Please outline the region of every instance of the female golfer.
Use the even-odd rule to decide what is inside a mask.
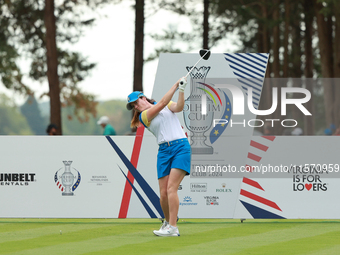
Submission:
[[[184,176],[190,174],[191,150],[188,140],[175,113],[183,111],[184,103],[184,90],[187,83],[185,78],[182,78],[175,83],[159,102],[155,103],[156,102],[145,97],[142,92],[135,91],[128,96],[128,102],[127,107],[129,110],[134,109],[134,115],[130,125],[137,128],[141,122],[149,131],[155,135],[159,148],[157,158],[157,169],[160,192],[160,202],[165,218],[165,220],[161,228],[153,231],[156,236],[179,236],[180,234],[176,225],[179,206],[179,201],[177,193],[178,188]],[[179,94],[177,102],[170,101],[178,87],[179,89]]]

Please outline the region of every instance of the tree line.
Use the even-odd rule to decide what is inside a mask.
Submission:
[[[49,102],[38,102],[34,96],[28,96],[27,100],[22,105],[18,106],[10,98],[3,94],[0,94],[0,135],[47,135],[46,130],[49,123],[49,111],[50,106]],[[130,135],[130,122],[128,118],[124,118],[125,115],[129,113],[126,107],[126,102],[123,100],[110,100],[108,101],[99,102],[96,107],[96,110],[99,116],[108,116],[111,124],[115,129],[117,135]],[[61,117],[63,124],[63,131],[64,135],[103,135],[103,128],[97,124],[98,118],[91,115],[86,122],[82,122],[75,118],[74,111],[74,106],[62,107],[62,113]]]
[[[312,98],[306,106],[313,114],[309,117],[303,116],[298,109],[292,108],[289,115],[299,120],[306,134],[314,135],[321,124],[326,127],[332,124],[340,126],[340,86],[336,84],[336,79],[340,73],[340,47],[338,43],[340,34],[340,2],[336,0],[240,0],[236,1],[212,0],[131,0],[135,13],[135,46],[133,81],[133,90],[143,90],[143,66],[145,62],[157,58],[161,52],[179,52],[191,50],[195,47],[211,49],[224,39],[237,35],[238,52],[258,52],[271,53],[266,74],[266,78],[306,78],[306,81],[298,80],[293,81],[292,86],[305,88],[312,92]],[[27,94],[31,93],[30,88],[23,83],[21,71],[15,61],[24,53],[31,61],[30,78],[37,80],[47,79],[49,84],[49,94],[51,104],[50,121],[61,125],[60,110],[62,105],[75,106],[77,116],[86,122],[91,114],[95,116],[96,102],[94,96],[83,92],[78,85],[89,73],[96,63],[90,63],[79,53],[60,48],[64,42],[72,43],[76,42],[85,28],[95,24],[95,18],[84,20],[82,15],[85,7],[93,11],[107,4],[121,4],[121,0],[81,0],[77,1],[69,0],[58,1],[57,6],[54,0],[36,1],[7,0],[0,3],[0,54],[3,60],[0,64],[0,72],[2,83],[8,88]],[[191,18],[193,28],[190,33],[179,33],[176,29],[170,28],[147,35],[162,43],[150,56],[144,57],[144,25],[147,21],[144,15],[156,12],[161,9]],[[280,88],[283,84],[274,82],[265,85],[259,109],[269,109],[271,105],[271,91],[273,86]],[[186,42],[187,48],[175,47],[174,41]],[[279,108],[270,118],[283,119]],[[272,131],[276,134],[283,134],[282,126],[278,126]],[[324,78],[317,83],[314,78]]]
[[[312,98],[306,105],[313,116],[303,116],[300,110],[291,106],[287,117],[297,119],[306,134],[313,135],[322,127],[328,127],[332,124],[339,128],[340,122],[340,88],[336,79],[340,74],[340,53],[338,41],[340,34],[340,1],[334,0],[244,0],[236,1],[206,0],[196,1],[192,0],[172,1],[163,0],[162,7],[182,15],[190,16],[194,29],[190,34],[181,34],[169,29],[161,35],[157,34],[151,35],[157,40],[180,40],[188,43],[188,50],[193,41],[202,41],[201,47],[211,49],[223,39],[237,35],[238,52],[257,52],[270,53],[270,59],[267,67],[266,78],[275,78],[265,84],[261,97],[259,109],[269,109],[272,104],[272,87],[277,87],[279,92],[284,83],[277,78],[300,78],[292,80],[292,86],[306,88],[311,92]],[[154,59],[161,51],[178,52],[180,49],[164,44],[149,58]],[[279,93],[278,109],[270,116],[265,117],[282,120],[285,116],[281,116],[281,94]],[[272,129],[273,134],[283,134],[283,127],[279,125]],[[202,7],[198,12],[195,3],[200,3]],[[300,97],[293,93],[292,97]],[[316,81],[317,77],[322,79]],[[283,85],[287,86],[288,81]]]

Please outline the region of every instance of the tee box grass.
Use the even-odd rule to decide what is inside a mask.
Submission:
[[[152,234],[152,230],[159,229],[161,222],[157,219],[0,219],[0,254],[131,254],[261,254],[340,254],[340,220],[246,220],[242,223],[238,220],[214,219],[180,219],[178,225],[181,237],[158,237]]]

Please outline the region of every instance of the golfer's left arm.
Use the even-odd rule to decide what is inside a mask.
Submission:
[[[184,91],[187,84],[186,77],[182,77],[184,78],[181,78],[178,84],[178,91],[179,91],[177,103],[173,102],[170,104],[169,108],[172,112],[177,113],[175,112],[180,112],[183,110],[184,106]]]
[[[184,92],[180,91],[179,92],[178,98],[177,102],[172,102],[170,106],[170,110],[175,113],[177,112],[181,112],[183,110],[184,106]]]

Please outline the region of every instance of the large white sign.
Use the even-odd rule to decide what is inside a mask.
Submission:
[[[145,136],[129,137],[65,137],[2,136],[0,146],[2,158],[0,162],[0,200],[2,205],[0,211],[0,217],[76,217],[106,218],[129,217],[162,217],[158,200],[158,186],[156,174],[156,158],[157,146],[153,138]],[[339,164],[336,160],[339,137],[269,137],[253,136],[250,141],[244,162],[254,170],[250,173],[241,168],[217,168],[192,170],[192,174],[184,179],[178,192],[180,201],[179,217],[188,218],[338,218],[340,207],[336,200],[340,191],[339,180]],[[221,177],[219,172],[224,171],[225,175],[237,169],[243,178]],[[226,157],[231,158],[236,157],[238,152],[230,152]],[[130,170],[134,173],[129,183],[126,178]],[[138,161],[137,170],[131,163],[131,159]],[[130,191],[130,196],[125,195]]]
[[[248,90],[252,87],[253,106],[256,110],[259,103],[268,58],[268,54],[212,54],[208,61],[201,61],[191,75],[185,92],[186,108],[178,116],[192,146],[192,167],[190,176],[185,177],[178,190],[180,204],[179,217],[190,218],[338,218],[340,206],[335,202],[340,191],[338,153],[339,137],[294,137],[252,136],[254,124],[250,121],[256,117],[246,106],[242,115],[233,114],[235,107],[233,93],[220,86],[223,79],[230,78],[230,82],[246,99]],[[136,136],[52,136],[0,136],[0,143],[0,217],[115,218],[132,218],[164,217],[159,202],[159,195],[156,164],[158,146],[153,135],[143,128],[139,128]],[[160,60],[152,96],[157,102],[171,86],[190,69],[199,58],[198,54],[162,54]],[[202,97],[207,111],[202,113]],[[214,119],[220,119],[221,123],[214,123]],[[173,98],[177,101],[177,93]]]

